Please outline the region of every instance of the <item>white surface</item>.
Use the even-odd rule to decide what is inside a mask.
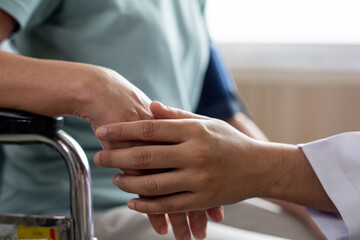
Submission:
[[[303,221],[291,214],[282,211],[278,214],[276,208],[259,206],[260,201],[253,199],[236,204],[225,206],[225,220],[221,223],[237,228],[239,228],[254,232],[259,232],[265,234],[271,235],[294,240],[317,240],[316,237]]]

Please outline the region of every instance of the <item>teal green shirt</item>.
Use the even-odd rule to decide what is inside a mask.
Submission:
[[[196,107],[209,57],[209,42],[203,12],[204,1],[197,0],[34,0],[0,0],[0,8],[9,13],[19,23],[20,29],[12,36],[12,40],[20,54],[32,57],[90,63],[114,69],[147,94],[151,99],[160,101],[171,106],[192,110]],[[0,197],[0,212],[47,213],[65,212],[69,206],[69,187],[68,174],[64,162],[55,151],[45,146],[6,146],[7,159],[4,176],[4,184]],[[96,167],[93,163],[93,155],[100,150],[100,146],[89,125],[86,121],[72,117],[66,117],[64,129],[77,140],[87,153],[92,171],[94,204],[95,210],[103,210],[125,203],[132,195],[122,192],[112,184],[112,176],[117,170]]]

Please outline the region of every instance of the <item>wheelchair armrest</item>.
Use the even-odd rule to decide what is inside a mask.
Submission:
[[[36,134],[51,135],[55,133],[62,128],[63,124],[63,117],[48,117],[32,113],[28,113],[28,112],[10,109],[0,109],[0,134]]]

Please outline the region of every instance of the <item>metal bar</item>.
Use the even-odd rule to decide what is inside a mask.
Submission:
[[[93,215],[92,193],[91,186],[91,174],[89,164],[86,156],[80,145],[75,140],[62,130],[60,130],[53,136],[46,136],[34,134],[6,134],[0,135],[0,143],[24,143],[37,142],[46,144],[53,147],[61,154],[65,161],[69,171],[71,188],[70,190],[71,206],[71,211],[74,222],[75,235],[75,239],[84,240],[97,240],[94,236]]]

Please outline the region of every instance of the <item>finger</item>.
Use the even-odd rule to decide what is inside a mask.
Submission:
[[[140,176],[145,175],[145,174],[144,170],[140,170],[128,169],[120,169],[125,173],[123,174],[135,176]]]
[[[131,209],[139,212],[146,213],[157,214],[166,213],[170,213],[183,212],[189,210],[196,209],[196,206],[193,205],[197,201],[197,197],[193,193],[189,192],[185,192],[183,193],[179,193],[167,196],[155,198],[142,198],[132,199],[128,201],[127,206]]]
[[[207,220],[206,212],[204,210],[200,210],[198,211],[192,211],[188,212],[189,223],[190,225],[191,231],[193,235],[196,239],[204,239],[206,238]]]
[[[144,120],[140,121],[117,123],[111,124],[99,127],[95,132],[97,138],[103,141],[143,141],[166,142],[182,142],[188,139],[187,132],[186,121],[164,120]]]
[[[94,161],[97,166],[104,167],[126,169],[154,169],[177,168],[181,168],[189,165],[185,153],[181,153],[178,145],[169,145],[165,146],[151,146],[137,147],[125,149],[119,149],[99,151],[94,157]]]
[[[191,236],[189,228],[187,221],[186,212],[181,212],[183,213],[178,213],[168,214],[172,227],[175,238],[181,240],[187,239],[191,240]]]
[[[185,119],[189,118],[200,119],[208,119],[207,117],[199,115],[189,112],[179,109],[165,106],[159,102],[155,101],[153,101],[150,105],[150,109],[155,117],[155,118],[160,119]]]
[[[160,234],[163,235],[168,233],[168,223],[165,214],[148,214],[148,217],[151,224],[155,231]]]
[[[117,187],[126,192],[130,193],[134,193],[145,196],[154,196],[165,195],[180,192],[188,191],[191,189],[191,185],[189,186],[188,182],[183,181],[187,176],[186,174],[181,172],[175,171],[166,172],[157,174],[141,176],[131,176],[119,174],[115,174],[113,178],[113,182]]]
[[[150,142],[140,141],[111,141],[104,141],[100,143],[103,147],[103,149],[116,149],[129,148],[139,146],[144,146],[152,144]]]
[[[216,222],[220,222],[220,221],[224,220],[224,208],[223,206],[220,206],[206,210],[209,216],[212,220]]]

